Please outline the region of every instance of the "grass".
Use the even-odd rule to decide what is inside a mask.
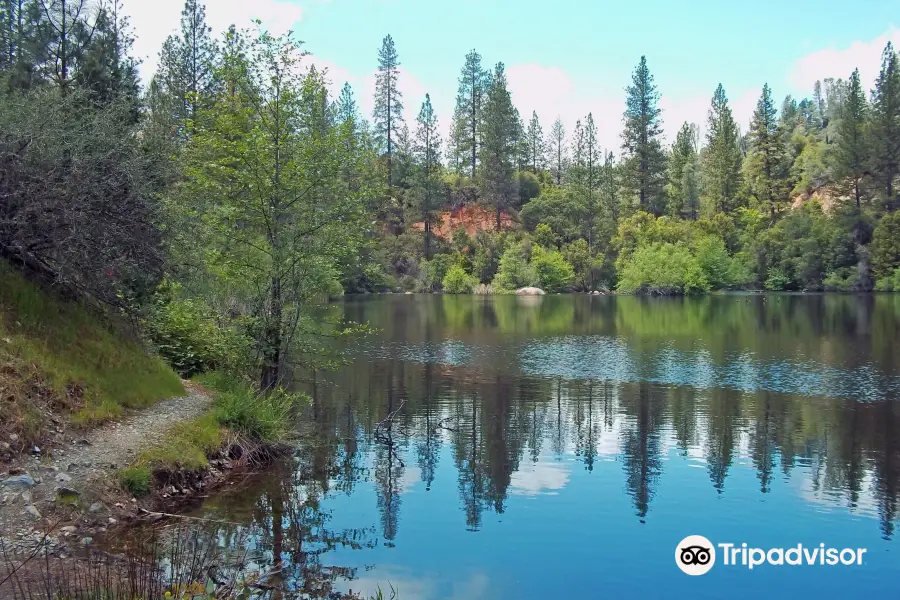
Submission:
[[[180,378],[158,357],[149,355],[137,339],[130,339],[77,303],[64,301],[28,281],[7,262],[0,260],[0,399],[0,427],[36,441],[47,411],[71,410],[73,423],[86,426],[95,425],[120,416],[125,408],[146,407],[162,399],[185,394]]]
[[[279,446],[289,441],[295,408],[305,397],[301,395],[279,391],[263,396],[251,387],[224,373],[212,372],[195,377],[194,381],[206,388],[214,395],[213,408],[195,419],[174,425],[153,444],[143,451],[131,465],[119,471],[120,485],[137,497],[152,492],[154,471],[173,471],[179,469],[196,470],[208,467],[208,457],[233,444],[262,448]]]

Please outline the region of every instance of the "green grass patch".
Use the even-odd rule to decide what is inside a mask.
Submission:
[[[55,397],[52,403],[73,409],[73,422],[80,425],[92,425],[121,416],[124,408],[146,407],[162,399],[184,395],[184,388],[179,377],[159,357],[148,355],[138,339],[129,339],[79,304],[58,299],[27,280],[8,263],[0,259],[0,386],[23,392],[34,385],[23,383],[36,378],[44,389]],[[0,424],[11,420],[10,407],[0,409]],[[30,400],[23,399],[23,406]]]
[[[148,494],[151,488],[151,478],[152,474],[148,465],[144,464],[139,464],[127,467],[119,471],[119,479],[121,486],[135,496],[142,496]]]

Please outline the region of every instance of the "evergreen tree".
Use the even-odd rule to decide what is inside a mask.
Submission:
[[[882,65],[872,93],[872,169],[880,184],[886,208],[890,211],[896,209],[894,181],[900,171],[900,66],[897,54],[889,41],[882,55]]]
[[[708,115],[707,136],[707,146],[704,158],[704,172],[705,190],[711,201],[714,211],[726,213],[734,208],[736,196],[741,184],[741,165],[742,159],[739,147],[739,136],[737,124],[734,119],[723,87],[720,83],[714,94]],[[789,108],[794,104],[789,96],[784,102]]]
[[[205,102],[210,102],[216,85],[215,72],[218,50],[206,20],[205,6],[194,0],[186,0],[182,11],[180,35],[172,35],[167,38],[160,53],[158,70],[156,75],[161,91],[172,96],[175,109],[172,117],[176,122],[183,138],[196,129],[195,118]]]
[[[567,158],[567,150],[565,140],[565,128],[560,118],[558,116],[552,127],[549,140],[547,144],[551,156],[552,168],[552,174],[556,181],[557,185],[561,185]]]
[[[0,71],[7,73],[8,85],[12,88],[27,90],[40,82],[43,76],[42,72],[48,59],[49,36],[50,32],[40,0],[0,0]]]
[[[526,140],[529,166],[533,173],[537,173],[544,168],[546,147],[543,136],[543,131],[536,112],[534,110],[526,133]]]
[[[675,216],[682,216],[689,207],[685,197],[685,191],[683,187],[684,179],[684,172],[687,167],[693,165],[697,158],[697,149],[694,142],[694,134],[695,126],[690,123],[685,122],[677,134],[668,159],[668,211]]]
[[[480,180],[483,196],[495,207],[497,232],[502,228],[502,211],[510,206],[515,196],[514,176],[516,155],[516,136],[518,125],[517,113],[513,106],[509,92],[503,63],[498,63],[495,69],[484,107],[480,153],[481,161]]]
[[[399,59],[392,36],[388,35],[384,39],[379,52],[379,64],[376,79],[375,104],[373,115],[373,122],[376,139],[387,160],[387,183],[389,196],[394,183],[392,162],[395,150],[394,145],[403,123],[402,109],[402,95],[398,88],[399,68]]]
[[[624,116],[623,145],[623,158],[625,169],[625,182],[632,194],[637,196],[640,209],[661,216],[665,211],[665,155],[661,141],[662,130],[661,111],[658,107],[659,95],[646,62],[646,57],[642,57],[632,76],[632,84],[626,88],[627,96]]]
[[[471,168],[470,174],[473,178],[476,173],[481,137],[481,130],[487,95],[490,85],[490,75],[487,70],[483,68],[481,55],[474,48],[465,56],[465,62],[460,74],[458,91],[452,129],[457,136],[456,151],[459,156],[459,163],[469,163]]]
[[[749,134],[749,148],[745,168],[752,192],[761,208],[767,209],[773,221],[785,200],[786,193],[784,181],[784,149],[782,139],[778,134],[777,121],[777,114],[768,84],[765,84],[752,118]]]
[[[439,177],[441,160],[440,151],[441,141],[438,129],[438,121],[430,100],[430,95],[426,94],[425,100],[422,105],[418,117],[414,151],[417,173],[415,180],[416,189],[419,199],[419,206],[424,225],[424,255],[426,259],[430,259],[431,225],[434,211],[437,207],[438,196],[441,182]]]
[[[868,108],[864,92],[861,85],[858,68],[851,76],[847,85],[847,91],[840,117],[840,124],[837,141],[835,175],[840,179],[847,180],[855,198],[857,210],[861,205],[861,183],[867,169],[869,159],[866,132],[866,125],[868,117]]]
[[[604,210],[608,218],[611,229],[615,231],[618,226],[620,215],[620,203],[619,192],[618,171],[614,155],[610,150],[604,157],[604,162],[601,173],[601,200],[603,204]]]
[[[597,131],[592,113],[588,113],[586,120],[583,139],[583,170],[582,179],[586,202],[585,225],[586,223],[588,248],[592,253],[595,243],[595,221],[598,211],[597,203],[598,199],[597,188],[599,184],[599,169],[603,155],[597,143]]]
[[[358,107],[354,97],[352,88],[348,82],[345,82],[335,106],[335,113],[337,124],[351,124],[354,132],[360,123],[360,117]]]

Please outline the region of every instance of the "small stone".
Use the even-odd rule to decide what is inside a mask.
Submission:
[[[94,502],[89,508],[89,513],[97,513],[106,511],[106,506],[99,502]]]
[[[90,545],[93,541],[91,537],[85,537],[81,539],[81,544],[82,546],[86,546]]]
[[[59,487],[56,491],[58,496],[67,497],[76,496],[76,497],[81,495],[78,491],[68,487]]]
[[[132,497],[131,499],[131,503],[137,503],[137,502],[136,498]]]
[[[59,473],[56,477],[56,481],[59,483],[68,483],[71,481],[71,477],[68,475],[64,473]]]
[[[35,519],[40,519],[41,515],[37,508],[34,505],[30,504],[25,507],[25,512],[30,516]]]
[[[5,489],[22,490],[32,489],[36,483],[32,477],[26,473],[19,475],[14,475],[0,482],[0,487]]]
[[[32,453],[36,454],[40,454],[41,453],[41,449],[37,446],[34,446],[32,449]]]
[[[23,500],[26,504],[31,504],[32,502],[32,495],[31,491],[27,490],[23,492],[22,492],[21,496]]]
[[[109,525],[115,525],[117,522],[116,518],[110,517],[107,521]]]
[[[60,531],[65,534],[70,534],[75,533],[77,529],[76,526],[70,525],[69,526],[65,526],[60,528]]]
[[[55,473],[59,471],[58,467],[51,465],[43,465],[39,467],[39,470],[44,473],[51,474]]]
[[[11,445],[7,442],[0,442],[0,449],[5,450],[9,450],[11,449]]]
[[[19,440],[19,436],[18,435],[13,433],[14,434],[10,434],[9,438],[10,442],[16,442]]]

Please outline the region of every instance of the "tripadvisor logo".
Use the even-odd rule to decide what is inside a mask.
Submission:
[[[723,566],[743,566],[750,570],[763,565],[782,566],[822,565],[827,566],[846,565],[863,565],[863,556],[868,550],[864,548],[839,548],[826,547],[824,543],[811,547],[806,547],[801,544],[787,548],[774,548],[766,549],[751,547],[746,543],[725,543],[713,544],[709,539],[699,535],[690,535],[681,541],[675,548],[675,563],[686,574],[696,576],[705,574],[716,564],[718,555]]]

